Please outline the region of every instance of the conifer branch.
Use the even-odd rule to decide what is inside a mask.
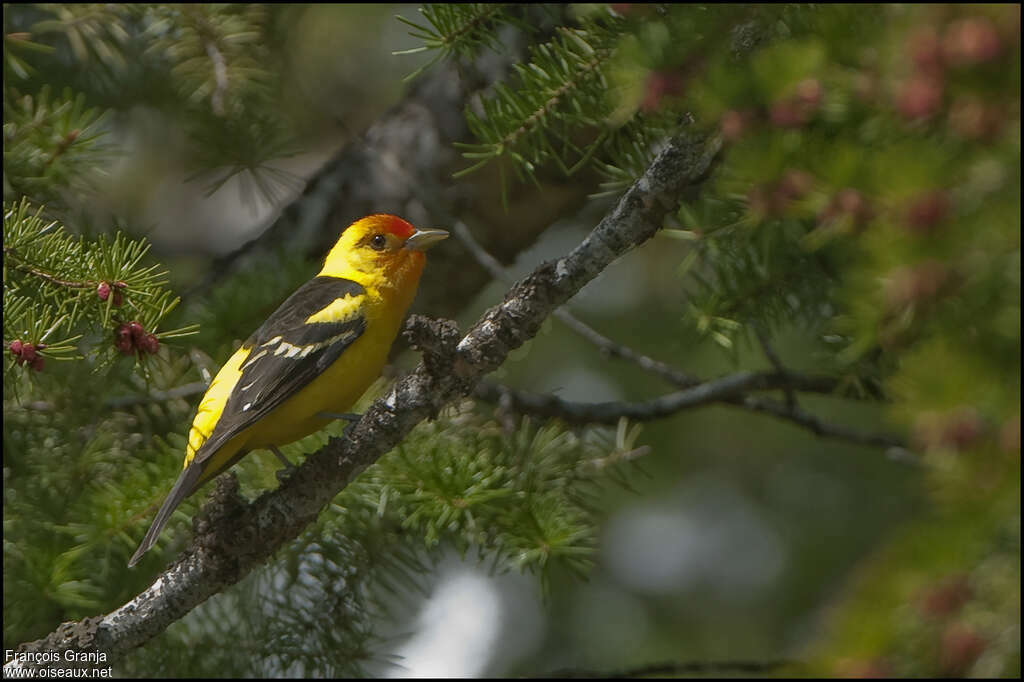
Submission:
[[[492,4],[484,4],[472,10],[477,13],[470,15],[466,22],[458,26],[446,34],[439,36],[440,41],[445,48],[450,48],[461,38],[484,24],[505,7],[499,3]]]
[[[384,397],[374,402],[344,438],[334,438],[305,461],[276,490],[268,491],[248,505],[239,498],[233,476],[220,477],[214,496],[194,522],[195,536],[192,546],[147,589],[125,605],[107,615],[64,624],[48,637],[20,646],[20,652],[104,652],[108,664],[149,640],[209,597],[235,583],[271,557],[282,545],[294,539],[349,482],[407,435],[417,423],[437,413],[444,406],[469,395],[483,375],[497,368],[512,350],[537,334],[545,318],[619,257],[656,234],[665,211],[661,204],[702,176],[721,146],[718,140],[679,138],[670,141],[646,172],[581,244],[565,257],[544,264],[512,286],[503,303],[490,309],[457,343],[447,339],[428,369],[423,362]],[[8,665],[40,667],[30,662],[16,662]]]
[[[18,256],[14,248],[10,247],[4,247],[4,254],[14,268],[20,271],[32,275],[52,284],[68,288],[76,289],[81,288],[95,288],[99,283],[95,281],[75,281],[62,279],[50,273],[17,260]]]
[[[618,33],[618,24],[614,21],[588,24],[588,30],[559,27],[557,38],[532,49],[530,64],[516,66],[517,80],[514,88],[499,82],[493,94],[481,100],[482,116],[469,109],[465,116],[479,143],[461,146],[467,159],[475,159],[474,164],[455,173],[455,177],[461,177],[477,170],[493,160],[511,158],[518,173],[530,176],[546,161],[554,161],[567,176],[583,165],[608,136],[603,130],[592,134],[598,139],[582,151],[574,138],[576,132],[593,129],[596,121],[603,120],[607,103],[602,69],[610,63]],[[567,161],[569,150],[581,157],[575,162]]]
[[[607,62],[612,54],[612,50],[608,49],[595,50],[594,57],[582,65],[571,79],[566,80],[560,87],[556,89],[540,107],[535,110],[515,129],[497,143],[500,147],[510,147],[516,144],[520,137],[531,130],[547,116],[563,99],[566,95],[576,88],[596,70]]]
[[[102,332],[89,349],[100,358],[110,359],[135,352],[150,354],[157,352],[161,340],[193,333],[194,325],[172,330],[158,330],[160,324],[177,305],[178,300],[167,287],[166,273],[159,270],[159,265],[142,265],[150,246],[143,240],[132,240],[119,233],[109,240],[105,234],[91,241],[69,235],[58,221],[47,221],[42,218],[43,206],[35,210],[26,198],[17,205],[4,205],[4,344],[12,350],[5,361],[8,365],[28,363],[35,359],[36,351],[45,349],[47,356],[80,357],[74,344],[86,330]],[[28,355],[14,348],[31,345]],[[39,371],[44,364],[40,362],[33,366]],[[112,332],[115,336],[113,344],[108,341]],[[128,331],[136,324],[135,332]]]

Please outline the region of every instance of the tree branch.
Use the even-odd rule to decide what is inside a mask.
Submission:
[[[540,394],[517,390],[491,382],[480,382],[475,391],[476,396],[489,402],[504,402],[517,412],[551,418],[557,418],[571,424],[615,424],[622,418],[638,421],[650,421],[670,416],[684,410],[742,398],[747,391],[777,388],[790,382],[789,375],[776,372],[739,372],[649,400],[638,402],[614,402],[586,403],[567,401],[550,394]],[[808,385],[824,389],[835,386],[837,382],[833,379],[816,377]]]
[[[904,441],[896,436],[885,434],[863,433],[844,427],[827,424],[796,406],[790,406],[766,399],[746,395],[747,391],[799,387],[810,392],[829,393],[839,384],[838,380],[827,377],[808,377],[788,372],[741,372],[705,382],[687,389],[667,394],[647,401],[586,403],[567,401],[550,394],[540,394],[523,391],[492,382],[481,381],[473,392],[477,398],[497,404],[506,410],[546,418],[556,418],[570,424],[615,424],[622,418],[640,422],[665,418],[682,411],[722,403],[787,420],[812,431],[815,435],[880,447],[906,448]]]
[[[394,386],[387,396],[374,402],[344,438],[334,438],[312,455],[275,489],[265,492],[248,505],[240,499],[233,476],[220,476],[213,495],[193,524],[195,535],[192,545],[148,588],[131,601],[107,615],[64,624],[48,637],[20,646],[21,652],[103,652],[107,664],[148,641],[209,597],[242,579],[305,529],[337,493],[367,467],[395,446],[420,422],[445,406],[470,394],[482,376],[497,368],[511,352],[537,333],[546,317],[621,255],[655,235],[666,208],[684,187],[702,178],[720,147],[720,141],[681,137],[670,141],[644,174],[581,244],[565,257],[545,263],[510,289],[502,303],[491,308],[459,341],[437,351],[429,370],[424,362]]]
[[[803,410],[796,403],[795,389],[830,393],[838,387],[839,381],[826,377],[809,377],[787,370],[770,344],[767,334],[760,326],[755,327],[755,332],[765,355],[776,371],[757,375],[739,374],[705,382],[686,374],[667,364],[635,351],[606,337],[576,318],[564,306],[551,313],[572,330],[598,347],[606,356],[622,358],[684,390],[649,401],[637,403],[612,402],[589,404],[568,402],[551,395],[532,394],[489,382],[481,382],[474,393],[477,397],[497,404],[504,409],[578,424],[597,423],[614,424],[621,418],[645,421],[666,417],[683,410],[721,402],[790,421],[819,435],[871,446],[905,448],[905,443],[897,437],[886,434],[861,433],[844,427],[827,424]],[[497,280],[507,282],[510,278],[505,268],[476,241],[464,222],[454,222],[453,230],[475,259]],[[780,405],[772,401],[744,395],[745,390],[783,389],[787,404]]]
[[[795,404],[784,404],[768,399],[744,395],[740,401],[730,401],[749,410],[766,414],[790,421],[813,432],[817,436],[843,440],[858,444],[888,448],[906,449],[907,445],[904,440],[894,435],[882,433],[864,433],[842,426],[825,423],[815,416],[805,411]]]
[[[754,330],[760,344],[763,352],[769,361],[778,371],[783,372],[784,367],[780,359],[772,346],[767,332],[760,323],[754,325]],[[796,409],[796,397],[792,386],[784,384],[783,388],[787,407],[791,410]]]

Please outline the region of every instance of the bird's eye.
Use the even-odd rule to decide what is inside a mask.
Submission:
[[[387,243],[384,234],[377,234],[373,236],[370,242],[370,246],[375,250],[379,251],[384,249]]]

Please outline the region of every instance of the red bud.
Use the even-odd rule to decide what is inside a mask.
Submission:
[[[155,335],[148,332],[138,344],[139,348],[150,354],[155,354],[159,348],[159,342]]]
[[[811,109],[815,109],[819,106],[822,96],[822,87],[819,80],[814,78],[808,78],[797,84],[795,91],[796,99]]]
[[[928,74],[935,74],[941,72],[944,67],[942,45],[939,37],[934,27],[927,26],[913,32],[908,39],[906,47],[916,68],[920,72]]]
[[[771,106],[769,116],[773,125],[782,128],[799,128],[808,122],[820,105],[822,96],[821,82],[814,78],[808,78],[797,84],[792,95],[776,101]]]
[[[725,141],[730,142],[738,140],[749,128],[751,116],[749,112],[730,110],[723,113],[720,123],[722,135]]]
[[[128,324],[122,324],[117,327],[114,336],[114,345],[121,353],[126,355],[131,354],[134,345],[131,330]]]
[[[933,586],[925,593],[920,606],[924,615],[935,618],[941,618],[958,612],[971,597],[972,592],[966,575],[955,575]]]
[[[10,342],[9,349],[12,355],[16,356],[20,356],[22,352],[23,344],[19,338]]]
[[[905,306],[930,300],[939,295],[951,282],[952,274],[948,267],[934,259],[911,266],[907,265],[896,268],[890,272],[885,292],[888,305],[891,309],[897,309]]]
[[[941,641],[940,662],[943,674],[958,677],[965,674],[985,650],[986,642],[971,627],[961,624],[953,623],[943,633]]]
[[[139,345],[146,332],[142,325],[137,321],[133,321],[128,324],[132,339],[135,345]]]
[[[960,96],[952,103],[949,114],[949,125],[952,130],[963,137],[970,139],[990,139],[996,136],[1001,131],[1006,116],[1002,107],[998,104],[988,105],[978,97],[966,96]]]
[[[771,106],[770,113],[770,119],[773,125],[780,128],[799,128],[807,122],[809,117],[805,107],[801,106],[801,104],[789,99],[785,99],[776,102]]]
[[[24,362],[31,363],[38,357],[34,345],[30,343],[26,343],[22,345],[21,354],[21,358]]]
[[[111,292],[111,288],[110,284],[102,280],[97,287],[97,294],[98,298],[102,301],[106,301],[109,297]]]
[[[905,222],[910,231],[919,234],[923,234],[929,232],[945,218],[949,209],[949,201],[945,192],[940,190],[935,190],[919,196],[913,200],[906,210]]]
[[[678,73],[670,72],[652,72],[647,79],[645,96],[640,108],[646,112],[652,111],[658,108],[662,99],[666,96],[676,95],[681,92],[683,82],[681,77]]]
[[[944,89],[944,84],[941,78],[928,75],[919,75],[914,77],[904,85],[897,98],[897,108],[904,117],[911,120],[927,118],[935,114],[941,107]]]
[[[37,371],[42,371],[45,365],[45,358],[41,355],[35,357],[32,361],[30,366],[33,370]]]
[[[840,189],[818,216],[818,224],[824,224],[845,216],[852,219],[854,228],[859,229],[864,227],[874,216],[874,210],[858,190],[851,188]]]
[[[787,169],[780,178],[776,191],[778,197],[782,202],[793,200],[797,200],[802,198],[813,188],[814,178],[810,174],[804,171],[795,169]]]
[[[953,22],[947,29],[945,36],[945,54],[950,63],[960,66],[968,66],[993,60],[1001,53],[1002,46],[999,34],[992,22],[987,17],[970,17]]]
[[[984,426],[981,417],[974,408],[967,406],[962,406],[948,413],[942,440],[950,447],[958,451],[966,449],[976,442],[983,432]]]

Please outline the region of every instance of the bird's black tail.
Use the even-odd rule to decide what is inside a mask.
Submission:
[[[169,520],[171,515],[178,505],[195,490],[198,486],[204,467],[194,464],[186,468],[179,477],[158,511],[152,524],[137,550],[128,562],[129,567],[134,566],[141,558],[155,543],[161,531]]]

